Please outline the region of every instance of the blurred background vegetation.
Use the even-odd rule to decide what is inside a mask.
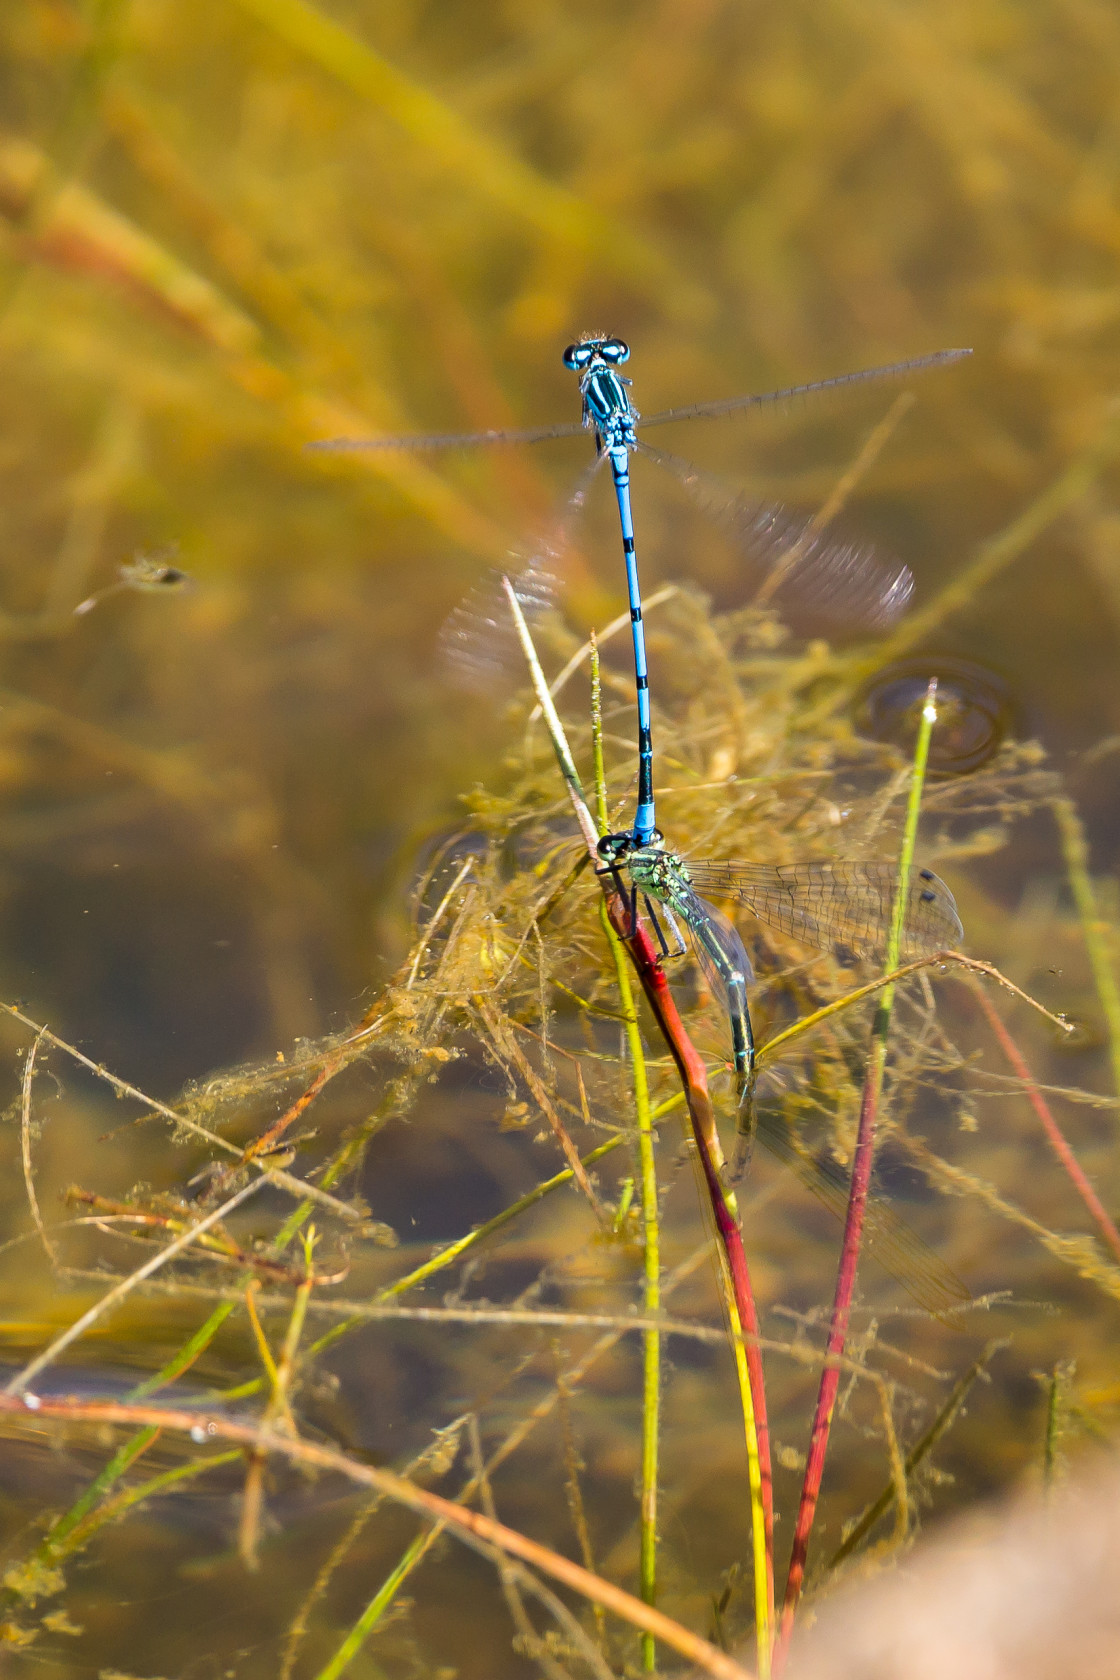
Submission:
[[[778,387],[950,345],[974,346],[971,362],[931,375],[848,510],[850,520],[914,567],[919,610],[1072,467],[1084,478],[1016,559],[937,626],[921,651],[982,663],[1005,687],[1014,733],[1040,742],[1079,804],[1102,922],[1111,916],[1120,839],[1119,540],[1110,426],[1120,375],[1120,14],[1098,0],[789,0],[430,5],[393,0],[19,0],[0,11],[0,991],[158,1098],[231,1063],[275,1056],[358,1017],[407,949],[416,858],[455,823],[476,779],[500,782],[511,735],[501,706],[450,698],[436,665],[438,625],[486,566],[531,546],[587,456],[580,442],[501,458],[309,455],[321,436],[529,424],[574,418],[576,396],[559,351],[585,328],[626,337],[639,409]],[[76,1636],[56,1631],[20,1657],[29,1672],[276,1673],[269,1577],[247,1589],[210,1508],[185,1539],[182,1512],[116,1541]],[[1104,1108],[1071,1110],[1074,1139],[1107,1200],[1116,1190],[1113,1055],[1050,812],[1024,809],[996,851],[954,876],[971,948],[1085,1024],[1073,1051],[1023,1015],[1023,1043],[1040,1077],[1102,1096]],[[1080,1360],[1108,1404],[1115,1301],[1039,1248],[1010,1250],[990,1209],[951,1256],[972,1287],[1013,1286],[1032,1300],[1013,1365],[957,1463],[960,1499],[1014,1476],[1043,1451],[1045,1389],[1030,1374]],[[497,1134],[504,1094],[481,1084],[425,1097],[426,1143],[396,1134],[379,1160],[375,1210],[420,1244],[454,1237],[528,1183],[516,1136]],[[761,496],[812,512],[892,399],[882,392],[700,428],[681,447]],[[44,1207],[70,1180],[182,1187],[193,1161],[147,1129],[97,1141],[121,1116],[93,1087],[68,1081],[36,1146]],[[469,1559],[363,1673],[530,1673],[503,1631],[462,1649],[483,1565]],[[643,482],[636,488],[644,582],[689,581],[722,610],[740,606],[734,559],[668,490]],[[347,1426],[367,1449],[392,1458],[398,1421],[433,1397],[429,1428],[450,1416],[414,1331],[401,1350],[355,1359]],[[1020,1138],[1017,1098],[972,1165],[1062,1229],[1079,1214]],[[622,583],[603,500],[570,567],[569,618],[581,629],[619,610]],[[123,590],[74,615],[134,554],[173,544],[188,590]],[[26,1247],[12,1251],[11,1320],[74,1317]],[[67,1478],[29,1452],[5,1491],[14,1535]],[[15,1167],[3,1193],[7,1236],[27,1229],[27,1202]],[[17,1099],[26,1033],[9,1027],[9,1096]],[[203,1659],[189,1645],[207,1594],[214,1607]]]

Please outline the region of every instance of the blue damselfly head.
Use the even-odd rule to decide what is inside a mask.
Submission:
[[[439,632],[439,647],[446,669],[458,686],[491,695],[496,687],[512,690],[528,681],[526,662],[502,580],[508,576],[527,625],[534,630],[555,606],[560,589],[559,579],[541,567],[533,565],[505,572],[495,569],[487,573],[445,620]]]
[[[581,372],[591,365],[594,360],[598,359],[611,366],[621,365],[629,359],[630,349],[626,342],[616,337],[584,339],[567,347],[563,353],[563,363],[569,370]]]
[[[894,744],[911,753],[931,678],[937,678],[937,723],[930,740],[929,773],[944,776],[968,774],[992,758],[1015,723],[1015,708],[1006,683],[996,673],[973,662],[951,656],[921,655],[890,663],[868,681],[854,705],[854,720],[858,731],[874,739]]]

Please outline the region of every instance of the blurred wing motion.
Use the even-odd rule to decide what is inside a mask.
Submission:
[[[739,900],[763,923],[823,950],[839,947],[863,959],[884,955],[888,939],[897,881],[897,866],[884,862],[823,862],[771,866],[730,861],[690,863],[688,867],[693,888],[718,898]],[[912,873],[902,940],[902,956],[909,961],[957,946],[964,936],[952,893],[933,872],[920,868]]]
[[[490,570],[443,622],[439,634],[439,649],[446,667],[459,686],[492,696],[496,688],[525,678],[525,661],[503,586],[503,572]],[[531,628],[539,624],[555,604],[559,589],[558,580],[544,569],[530,566],[511,576],[514,591],[526,621]]]
[[[915,586],[911,570],[902,563],[884,558],[865,542],[836,540],[815,529],[810,518],[747,500],[721,480],[694,467],[691,463],[640,441],[638,451],[677,477],[703,512],[725,531],[746,562],[745,584],[753,597],[787,609],[793,608],[822,624],[879,630],[891,626],[907,608]]]

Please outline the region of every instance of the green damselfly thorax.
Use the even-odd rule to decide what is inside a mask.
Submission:
[[[606,868],[613,872],[625,868],[629,876],[632,926],[641,894],[665,955],[671,954],[654,907],[660,905],[683,954],[678,920],[688,928],[701,968],[728,1017],[732,1037],[740,1135],[731,1178],[740,1176],[748,1160],[756,1123],[754,1102],[755,1050],[747,990],[755,975],[743,941],[733,923],[700,892],[740,903],[761,922],[817,948],[865,960],[885,955],[898,880],[897,866],[887,862],[838,860],[776,865],[728,861],[690,861],[664,848],[659,834],[650,845],[636,845],[630,832],[605,835],[598,846]],[[952,892],[931,870],[915,869],[908,884],[901,953],[905,961],[933,956],[960,943],[963,933]]]

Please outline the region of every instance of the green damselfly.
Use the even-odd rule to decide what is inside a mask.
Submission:
[[[743,905],[761,922],[810,945],[858,959],[881,958],[886,950],[898,880],[897,867],[889,862],[836,860],[776,865],[728,861],[687,862],[678,854],[664,849],[659,835],[651,845],[638,846],[629,831],[604,836],[598,845],[606,870],[628,870],[632,926],[641,894],[665,955],[671,954],[653,905],[661,906],[683,954],[678,918],[687,927],[703,972],[727,1014],[732,1036],[740,1137],[732,1172],[737,1177],[746,1165],[755,1126],[755,1048],[747,995],[754,971],[742,939],[731,920],[700,892]],[[916,868],[908,885],[901,954],[906,960],[930,957],[961,942],[963,932],[951,890],[931,870]]]

